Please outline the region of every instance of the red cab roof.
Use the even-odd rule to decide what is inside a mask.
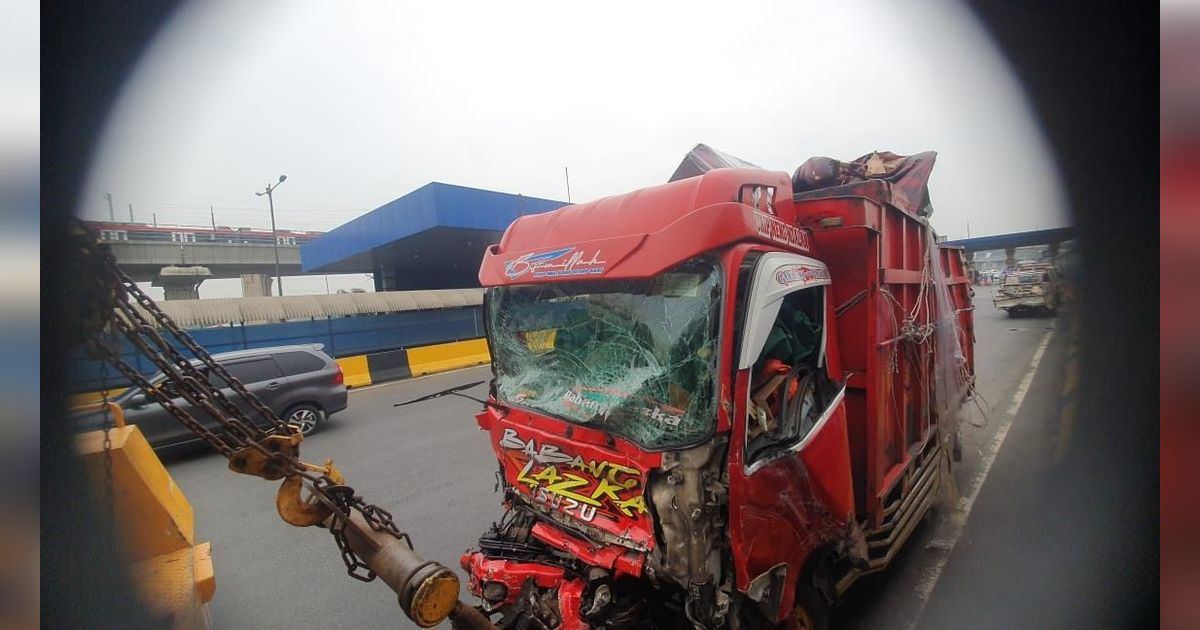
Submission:
[[[606,278],[639,278],[652,276],[707,251],[740,241],[757,240],[806,254],[810,253],[809,232],[796,227],[790,177],[786,173],[756,169],[717,169],[695,177],[543,213],[520,217],[508,227],[500,243],[486,251],[478,276],[484,286]]]

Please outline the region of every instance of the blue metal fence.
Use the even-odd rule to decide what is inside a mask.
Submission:
[[[480,337],[484,336],[481,307],[477,306],[435,311],[412,311],[381,315],[318,319],[270,324],[246,325],[188,330],[189,334],[212,354],[237,350],[287,345],[321,343],[326,352],[335,358]],[[78,356],[72,380],[74,392],[96,391],[102,387],[101,363]],[[156,371],[153,365],[126,343],[122,341],[122,355],[126,361],[148,377]],[[108,387],[113,388],[127,387],[130,383],[111,367],[108,371]]]

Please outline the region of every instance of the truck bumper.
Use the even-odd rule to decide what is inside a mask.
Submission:
[[[994,306],[999,309],[1004,310],[1008,310],[1014,308],[1044,308],[1047,306],[1045,298],[1040,296],[1034,297],[1027,297],[998,299],[994,300]]]
[[[567,579],[562,568],[549,565],[488,558],[479,552],[467,553],[462,556],[461,565],[470,577],[468,587],[469,592],[483,600],[484,609],[490,612],[515,604],[528,583],[538,589],[557,589],[557,604],[560,620],[559,630],[587,630],[588,624],[582,619],[581,608],[584,583],[579,579]]]

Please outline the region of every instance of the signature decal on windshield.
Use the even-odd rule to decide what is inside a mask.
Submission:
[[[526,254],[505,263],[505,274],[511,279],[517,279],[527,275],[534,277],[548,277],[602,275],[606,270],[606,261],[600,259],[600,252],[596,251],[588,258],[584,251],[573,246],[544,252]]]

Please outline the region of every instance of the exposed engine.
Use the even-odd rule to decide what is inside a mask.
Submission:
[[[483,601],[483,608],[500,628],[713,628],[725,625],[730,608],[732,581],[725,532],[727,485],[721,477],[723,442],[662,455],[662,466],[650,471],[645,495],[654,525],[654,540],[648,553],[634,545],[615,544],[584,522],[575,523],[506,484],[506,514],[478,540],[478,550],[464,555],[461,563],[471,576],[469,589]]]

